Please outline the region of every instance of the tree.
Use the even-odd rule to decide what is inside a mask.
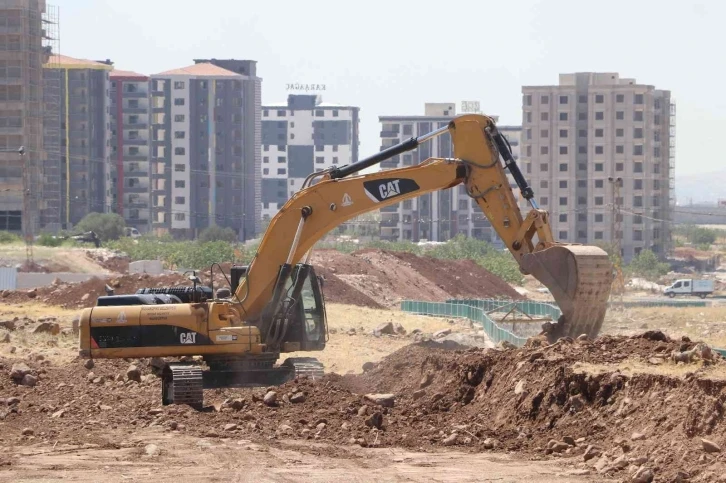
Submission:
[[[91,231],[95,232],[99,239],[102,241],[116,240],[123,236],[126,225],[123,217],[115,213],[88,213],[75,227],[75,231],[86,232]]]
[[[716,242],[717,237],[717,233],[715,231],[700,227],[696,227],[693,231],[691,235],[691,242],[696,245],[710,245]]]
[[[211,225],[199,234],[198,241],[202,243],[220,241],[232,243],[238,241],[238,235],[233,229],[226,227],[222,227],[215,225]]]
[[[655,254],[650,250],[644,249],[635,257],[631,261],[627,268],[632,275],[644,278],[651,281],[655,281],[668,273],[670,269],[670,265],[667,263],[660,262]]]

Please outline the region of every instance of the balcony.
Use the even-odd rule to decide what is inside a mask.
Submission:
[[[132,154],[123,154],[122,158],[123,160],[132,161],[147,161],[149,160],[149,156],[144,154],[130,155]]]
[[[145,178],[149,176],[149,175],[148,171],[143,170],[128,170],[124,169],[123,174],[125,178],[136,178],[141,177]]]
[[[124,186],[123,189],[124,193],[136,193],[145,194],[150,192],[150,187],[146,186],[147,187],[141,186]]]
[[[125,113],[132,114],[145,114],[149,111],[149,107],[124,107],[126,106],[122,107],[122,111]]]
[[[384,130],[380,132],[380,137],[383,138],[396,138],[400,135],[398,130],[393,131],[389,130]]]
[[[144,98],[148,97],[148,92],[138,91],[123,91],[122,93],[122,97],[127,98]]]
[[[138,209],[148,209],[150,204],[146,201],[137,200],[135,201],[124,202],[123,204],[125,208]]]
[[[123,143],[124,145],[137,146],[147,146],[149,143],[148,139],[134,138],[125,138],[123,139]]]
[[[126,129],[136,129],[141,130],[146,129],[150,126],[146,123],[128,123],[124,122],[123,124],[123,128]]]

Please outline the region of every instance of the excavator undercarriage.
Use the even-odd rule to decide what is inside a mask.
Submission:
[[[561,337],[597,336],[603,323],[614,272],[606,252],[598,247],[560,242],[553,238],[547,211],[538,207],[533,193],[513,159],[509,144],[489,116],[465,115],[453,119],[447,126],[388,148],[356,163],[311,174],[271,221],[249,266],[232,267],[230,285],[215,292],[192,275],[193,287],[143,289],[133,295],[111,295],[99,298],[96,307],[85,309],[81,316],[80,355],[87,358],[182,358],[166,364],[161,371],[163,404],[202,405],[204,388],[278,385],[297,376],[322,377],[324,367],[315,359],[296,354],[324,350],[328,337],[322,282],[309,262],[314,243],[336,226],[359,215],[423,195],[461,185],[480,208],[519,265],[522,273],[532,275],[548,288],[563,313],[559,320],[544,328],[551,341]],[[360,171],[412,149],[438,136],[449,136],[454,149],[452,158],[430,158],[417,165],[360,175]],[[508,170],[530,210],[523,216],[507,176]],[[291,354],[282,364],[275,364],[283,354]]]

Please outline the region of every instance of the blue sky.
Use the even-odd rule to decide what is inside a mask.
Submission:
[[[726,134],[726,59],[722,50],[726,44],[723,21],[726,16],[726,1],[675,2],[642,0],[593,2],[571,0],[447,1],[416,0],[348,2],[328,0],[266,1],[214,0],[48,0],[59,8],[62,55],[94,59],[112,59],[117,68],[151,74],[192,64],[194,58],[238,58],[258,60],[258,73],[263,79],[263,104],[286,100],[286,84],[293,82],[326,84],[323,101],[357,105],[361,108],[361,155],[372,154],[380,149],[378,115],[423,114],[423,103],[479,100],[484,113],[498,115],[502,124],[521,124],[521,85],[557,84],[559,73],[582,71],[619,72],[622,76],[671,91],[677,103],[677,175],[712,172],[723,168],[725,157],[719,140]]]

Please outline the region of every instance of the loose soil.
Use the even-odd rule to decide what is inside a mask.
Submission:
[[[551,346],[536,338],[520,349],[448,351],[431,342],[409,345],[391,354],[362,375],[326,375],[320,382],[301,378],[276,388],[277,403],[270,407],[261,401],[267,389],[205,390],[207,408],[200,412],[184,406],[160,406],[160,383],[146,360],[134,361],[143,376],[139,383],[127,378],[128,361],[98,359],[92,369],[86,369],[81,360],[57,366],[46,360],[25,360],[40,380],[33,389],[15,384],[8,375],[16,360],[1,358],[0,395],[7,400],[0,416],[0,431],[6,444],[25,446],[40,444],[95,444],[102,448],[119,448],[119,434],[130,435],[145,428],[212,439],[229,438],[272,444],[284,440],[370,447],[394,447],[420,451],[437,451],[444,446],[471,453],[506,451],[537,460],[560,460],[582,475],[606,476],[628,481],[635,475],[655,475],[656,481],[718,481],[726,468],[720,448],[726,443],[726,427],[722,422],[726,397],[726,363],[717,356],[713,362],[673,363],[669,354],[695,346],[689,340],[674,340],[657,331],[630,337],[603,336],[594,341],[563,341]],[[371,392],[393,394],[393,405],[379,404],[364,395]],[[288,402],[298,393],[304,394],[304,402]]]

